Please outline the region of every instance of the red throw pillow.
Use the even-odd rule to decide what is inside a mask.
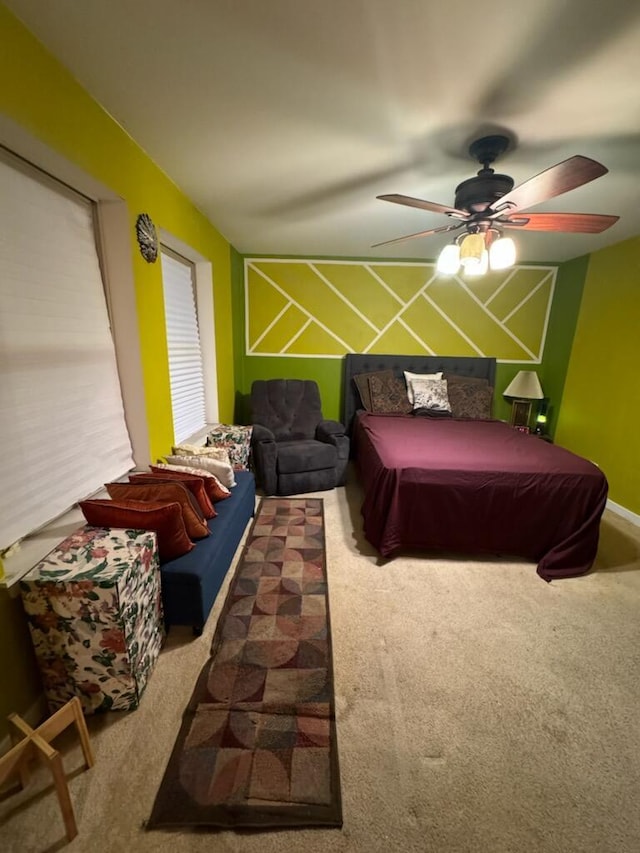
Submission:
[[[152,472],[144,472],[129,475],[129,483],[149,484],[177,480],[184,483],[185,487],[193,494],[199,505],[204,517],[208,519],[215,517],[217,514],[206,491],[204,483],[204,478],[194,475],[177,472],[179,476],[167,476],[167,474],[163,474]]]
[[[204,481],[205,488],[210,499],[214,503],[227,498],[231,497],[231,491],[219,481],[215,475],[203,469],[197,469],[199,473],[195,476],[200,476]],[[150,465],[151,472],[156,472],[173,475],[192,472],[173,470],[168,467]]]
[[[92,499],[79,502],[79,505],[88,524],[99,527],[111,527],[135,530],[149,530],[157,533],[159,557],[161,562],[173,559],[191,551],[195,546],[188,536],[183,519],[181,505],[175,502],[117,501],[103,499]]]
[[[209,535],[209,530],[196,500],[182,482],[166,482],[151,484],[111,483],[104,484],[109,496],[116,501],[123,501],[132,500],[158,502],[176,502],[180,504],[187,533],[191,539],[204,538]]]

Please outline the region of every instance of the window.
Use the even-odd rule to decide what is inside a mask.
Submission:
[[[121,392],[94,231],[94,209],[92,203],[8,155],[0,157],[0,378],[0,439],[3,452],[3,488],[0,494],[0,550],[62,514],[77,502],[133,467],[131,446],[124,418]]]
[[[205,391],[202,355],[194,283],[194,268],[191,263],[163,246],[161,252],[167,342],[174,430],[174,442],[179,443],[185,441],[204,429],[206,425],[205,406]]]

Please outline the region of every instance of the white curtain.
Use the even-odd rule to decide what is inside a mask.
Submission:
[[[0,550],[66,511],[77,502],[133,467],[131,447],[125,421],[114,350],[95,240],[92,204],[67,190],[11,164],[0,158],[0,441],[3,455],[0,497]]]
[[[206,427],[204,383],[201,348],[193,279],[193,268],[191,264],[162,249],[161,258],[164,294],[165,316],[175,443],[184,442]]]

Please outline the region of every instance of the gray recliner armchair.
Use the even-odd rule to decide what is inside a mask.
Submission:
[[[315,381],[290,379],[255,380],[251,387],[252,457],[256,480],[267,495],[288,495],[329,489],[344,484],[349,456],[349,439],[341,422],[323,419],[319,390]]]

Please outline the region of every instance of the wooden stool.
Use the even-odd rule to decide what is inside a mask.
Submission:
[[[13,775],[19,775],[21,788],[25,787],[29,779],[29,762],[35,756],[48,766],[52,774],[68,840],[72,840],[78,832],[65,774],[60,753],[51,746],[50,742],[71,724],[75,723],[83,752],[86,768],[93,766],[94,760],[80,700],[74,697],[35,730],[16,714],[12,714],[7,718],[11,728],[11,739],[14,746],[0,758],[0,787]]]

